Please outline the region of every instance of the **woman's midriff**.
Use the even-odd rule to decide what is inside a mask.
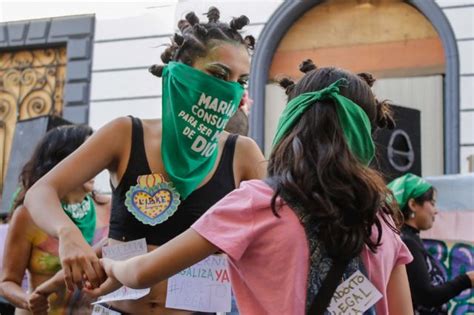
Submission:
[[[114,308],[122,312],[132,314],[148,314],[171,315],[186,315],[193,314],[193,312],[166,308],[167,280],[165,280],[151,287],[150,293],[144,297],[137,300],[131,300],[116,302],[110,302],[110,305]],[[121,243],[120,241],[110,239],[108,244],[116,244]],[[148,252],[158,247],[149,245],[148,245]]]

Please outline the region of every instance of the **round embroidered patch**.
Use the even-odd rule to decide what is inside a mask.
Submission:
[[[132,213],[136,219],[145,224],[154,226],[165,221],[175,213],[180,203],[180,196],[171,183],[164,181],[163,175],[157,174],[148,174],[150,175],[139,176],[137,179],[137,185],[130,187],[126,194],[125,206],[127,207],[128,211]]]

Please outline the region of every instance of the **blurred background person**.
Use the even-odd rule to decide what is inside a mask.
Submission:
[[[429,182],[413,174],[409,173],[392,181],[388,186],[392,191],[398,204],[404,216],[404,225],[402,229],[402,239],[409,249],[413,256],[413,261],[407,265],[407,269],[413,305],[415,314],[426,315],[448,314],[448,301],[457,296],[464,290],[474,286],[474,271],[466,272],[447,282],[441,264],[426,250],[420,237],[420,232],[431,229],[438,211],[436,207],[436,190]]]
[[[26,191],[45,174],[80,146],[93,132],[89,126],[63,126],[50,130],[38,144],[31,158],[24,166],[20,175],[21,190],[15,200],[6,240],[0,288],[0,294],[16,307],[16,314],[45,313],[49,303],[33,303],[29,301],[35,288],[56,274],[61,268],[58,252],[58,240],[48,235],[35,225],[27,209],[22,205]],[[107,237],[110,208],[109,198],[105,196],[98,196],[93,192],[94,180],[90,180],[66,195],[61,201],[61,205],[65,212],[81,231],[84,238],[91,245]],[[63,283],[62,288],[49,298],[50,309],[48,314],[63,314],[74,308],[74,314],[91,314],[90,301],[84,301],[84,296],[79,292],[67,292]],[[28,289],[27,293],[22,287],[22,283],[26,270],[28,270]]]

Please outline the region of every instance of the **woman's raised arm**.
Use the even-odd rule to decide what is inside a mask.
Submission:
[[[33,221],[42,229],[52,236],[59,238],[59,254],[64,271],[67,287],[72,289],[74,285],[81,288],[84,274],[94,287],[100,285],[104,278],[104,274],[94,251],[87,243],[79,230],[63,211],[60,201],[66,194],[97,175],[101,170],[108,169],[112,174],[116,171],[121,157],[128,148],[129,137],[131,126],[130,118],[119,118],[108,124],[94,134],[78,149],[55,167],[47,174],[35,183],[26,194],[24,204],[31,214]]]

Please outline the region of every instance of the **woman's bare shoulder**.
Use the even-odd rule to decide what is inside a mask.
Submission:
[[[234,160],[237,166],[237,169],[241,171],[241,180],[260,179],[264,178],[266,174],[267,163],[260,148],[257,144],[252,138],[244,136],[239,136],[236,143],[236,147],[234,156]]]

